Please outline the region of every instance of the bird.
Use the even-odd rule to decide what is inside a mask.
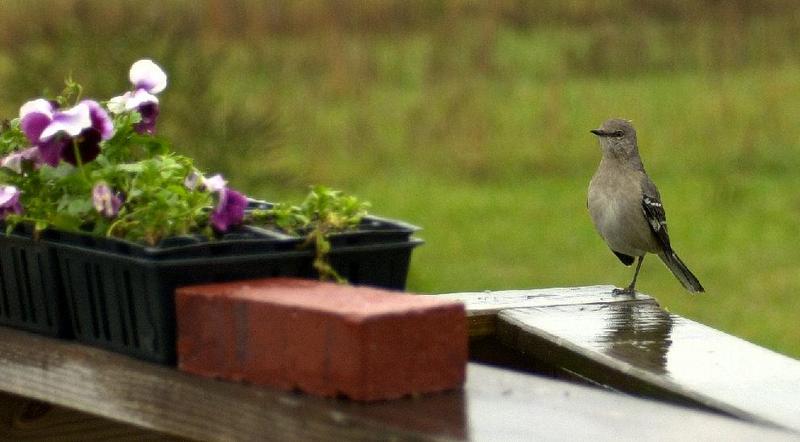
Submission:
[[[634,295],[638,275],[646,253],[656,254],[689,292],[696,293],[705,291],[698,279],[681,260],[673,248],[668,234],[666,216],[658,189],[645,171],[638,149],[636,132],[630,120],[614,118],[606,121],[597,129],[590,130],[599,140],[602,156],[599,166],[590,182],[588,190],[587,207],[594,226],[611,250],[625,266],[631,266],[636,259],[637,263],[631,283],[624,289],[614,289],[614,295]]]

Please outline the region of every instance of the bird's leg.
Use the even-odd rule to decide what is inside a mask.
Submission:
[[[638,257],[638,260],[635,272],[632,280],[629,286],[624,289],[615,288],[612,292],[615,295],[635,295],[635,286],[639,271],[643,262],[644,255]]]

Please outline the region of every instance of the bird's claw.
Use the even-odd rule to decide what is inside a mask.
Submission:
[[[636,292],[634,288],[630,287],[628,287],[623,289],[621,288],[616,288],[612,290],[612,295],[615,296],[635,296]]]

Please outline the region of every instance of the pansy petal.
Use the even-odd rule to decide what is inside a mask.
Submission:
[[[11,185],[0,186],[0,219],[5,219],[10,214],[21,214],[23,211],[22,206],[19,200],[21,193],[19,189]]]
[[[37,143],[46,127],[51,123],[56,108],[53,103],[47,100],[41,98],[39,99],[31,100],[22,105],[20,109],[20,126],[23,132],[32,143]]]
[[[144,103],[137,109],[141,117],[141,121],[135,125],[135,129],[138,133],[145,134],[152,134],[155,132],[156,120],[159,114],[159,107],[157,103]]]
[[[31,111],[22,116],[20,122],[20,128],[31,143],[37,143],[41,137],[42,132],[48,127],[52,121],[52,114]]]
[[[0,161],[0,166],[8,168],[15,171],[17,173],[22,173],[22,167],[24,162],[31,162],[36,170],[41,166],[41,160],[38,147],[37,146],[33,146],[20,151],[15,152],[7,156]]]
[[[143,59],[134,63],[131,67],[129,74],[130,81],[136,89],[143,89],[150,93],[156,94],[164,90],[167,84],[167,77],[163,70],[151,60],[147,59]]]
[[[159,100],[156,96],[151,94],[143,89],[138,89],[131,94],[130,94],[125,102],[125,109],[129,111],[132,110],[136,110],[140,107],[144,105],[149,103],[153,103],[158,104]]]
[[[86,128],[92,127],[92,121],[90,109],[85,103],[79,103],[72,108],[64,111],[56,112],[51,123],[43,131],[40,136],[40,140],[47,140],[51,138],[56,134],[60,132],[64,132],[73,137],[78,135]]]
[[[0,207],[4,208],[13,206],[18,201],[20,193],[19,189],[12,185],[4,185],[0,187]]]
[[[119,114],[126,111],[126,104],[128,100],[131,96],[131,92],[127,92],[120,96],[114,97],[109,100],[107,104],[109,111],[115,114]]]
[[[203,184],[209,192],[219,192],[225,189],[227,181],[223,179],[222,175],[218,174],[208,178],[204,179]]]
[[[55,110],[53,103],[45,99],[40,98],[40,99],[31,100],[22,105],[20,109],[20,118],[24,119],[27,114],[33,113],[37,113],[52,117]]]
[[[186,177],[184,181],[184,185],[187,189],[191,190],[195,190],[198,186],[203,177],[196,171],[191,171]]]
[[[217,206],[210,216],[210,220],[212,225],[217,231],[226,232],[231,226],[241,224],[244,217],[245,210],[247,206],[247,198],[240,193],[234,190],[225,188],[220,193],[220,198]]]
[[[78,139],[77,149],[79,151],[82,163],[87,163],[94,160],[99,155],[100,151],[99,143],[101,140],[100,132],[93,128],[88,128],[81,133]],[[75,149],[70,145],[66,145],[61,152],[61,158],[65,161],[75,166],[79,165],[75,154]]]
[[[0,160],[0,166],[12,170],[18,174],[22,173],[22,167],[23,157],[21,152],[13,152]]]
[[[112,137],[114,133],[113,122],[101,105],[95,101],[91,100],[83,100],[81,103],[86,105],[90,109],[91,126],[99,132],[102,140],[106,140]]]
[[[37,146],[39,153],[42,162],[55,168],[59,163],[63,152],[70,143],[69,139],[58,138],[56,139],[52,139],[41,143]]]
[[[25,149],[21,151],[20,152],[24,160],[38,161],[39,157],[39,152],[37,147],[33,146]]]

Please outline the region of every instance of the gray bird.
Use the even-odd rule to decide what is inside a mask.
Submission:
[[[672,248],[667,230],[666,216],[658,190],[646,173],[638,151],[636,133],[630,122],[622,119],[609,119],[598,129],[591,130],[599,139],[602,152],[601,162],[589,185],[587,205],[592,220],[597,230],[615,255],[628,267],[638,258],[633,280],[627,288],[614,290],[615,294],[635,294],[635,285],[644,257],[648,253],[656,253],[689,292],[704,292],[702,285],[681,260]]]

